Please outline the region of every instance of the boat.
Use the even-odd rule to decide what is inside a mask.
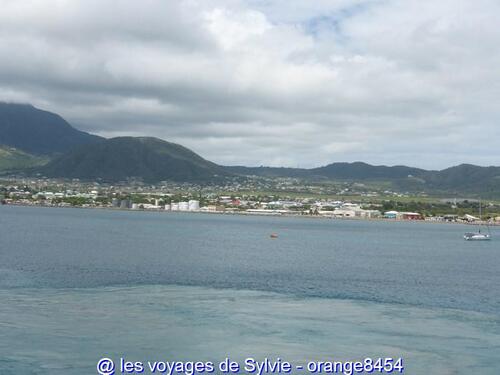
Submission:
[[[491,236],[490,231],[488,226],[488,234],[484,233],[481,232],[481,224],[480,225],[478,232],[468,232],[464,234],[464,239],[467,241],[484,241],[491,240]],[[479,201],[479,217],[480,223],[482,223],[481,201]]]
[[[478,232],[468,232],[464,234],[464,239],[468,241],[472,240],[477,241],[491,240],[491,238],[490,234],[487,234],[481,233],[480,229]]]
[[[278,238],[278,235],[276,233],[272,233],[270,236],[270,238],[274,239]]]

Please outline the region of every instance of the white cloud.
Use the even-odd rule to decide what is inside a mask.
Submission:
[[[500,4],[495,1],[442,0],[438,2],[375,0],[308,1],[304,0],[254,0],[114,1],[38,0],[26,1],[0,0],[0,100],[28,101],[41,107],[58,112],[79,127],[107,136],[130,134],[156,136],[188,146],[209,159],[225,164],[315,166],[335,161],[362,160],[373,163],[400,164],[439,168],[463,162],[500,165],[498,154],[500,108],[496,104],[500,91],[500,29],[496,26],[500,11]]]

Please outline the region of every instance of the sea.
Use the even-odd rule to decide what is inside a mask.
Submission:
[[[153,373],[148,365],[157,362],[169,363],[212,362],[215,367],[226,360],[239,363],[238,373],[259,373],[243,367],[249,357],[259,361],[286,361],[294,365],[293,374],[309,374],[311,364],[400,358],[404,368],[391,373],[418,374],[500,374],[500,229],[492,228],[493,241],[467,242],[461,237],[471,227],[457,224],[301,218],[91,209],[0,206],[0,374],[101,374],[141,373],[123,370],[126,362],[144,365],[143,373]],[[115,368],[97,368],[102,358],[112,360]],[[316,373],[327,373],[326,367],[317,367]],[[389,373],[377,370],[371,373]]]

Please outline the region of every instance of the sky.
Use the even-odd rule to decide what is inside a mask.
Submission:
[[[207,159],[225,165],[312,167],[343,161],[364,161],[372,164],[401,165],[440,169],[459,164],[500,165],[500,2],[496,0],[238,0],[0,0],[0,101],[28,103],[58,113],[79,129],[109,137],[128,135],[154,136],[189,147]]]

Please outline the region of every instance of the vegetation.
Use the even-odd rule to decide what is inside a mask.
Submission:
[[[5,145],[36,155],[51,155],[63,153],[81,145],[99,141],[100,137],[83,132],[74,128],[62,118],[56,114],[40,110],[30,105],[13,104],[0,102],[0,145]]]
[[[400,192],[407,192],[413,195],[421,193],[437,196],[447,196],[458,197],[466,194],[473,197],[494,198],[500,198],[500,167],[483,167],[466,164],[453,167],[440,171],[431,171],[403,166],[388,167],[384,166],[374,166],[364,163],[358,162],[354,163],[334,163],[320,168],[308,169],[259,167],[255,168],[239,167],[229,167],[229,171],[242,175],[270,178],[300,178],[306,183],[327,184],[360,183],[378,190],[382,188],[388,190]]]
[[[83,146],[69,153],[57,158],[41,169],[40,172],[50,177],[78,178],[88,180],[117,181],[124,181],[131,177],[137,178],[147,182],[153,182],[168,180],[185,182],[219,180],[229,175],[223,168],[202,158],[198,155],[182,146],[155,138],[143,137],[117,137],[100,142]]]
[[[19,169],[30,168],[43,165],[47,163],[49,159],[46,157],[36,156],[17,149],[12,147],[4,146],[0,146],[0,171],[13,170]]]
[[[378,196],[393,192],[404,193],[408,196],[467,197],[490,199],[500,199],[500,167],[482,167],[464,164],[440,171],[431,171],[403,166],[375,166],[360,162],[350,163],[333,163],[322,167],[309,169],[298,168],[246,167],[223,167],[206,160],[183,146],[154,138],[140,137],[123,137],[106,139],[77,130],[56,114],[40,110],[30,105],[0,103],[0,170],[23,170],[30,174],[39,173],[46,176],[110,182],[125,181],[133,179],[147,183],[167,180],[179,182],[208,184],[207,182],[246,179],[254,182],[254,190],[261,191],[269,188],[289,194],[332,196],[344,197],[355,196],[362,200],[362,192],[377,192]],[[44,166],[40,167],[50,159],[54,159]],[[289,184],[281,182],[288,179]]]

